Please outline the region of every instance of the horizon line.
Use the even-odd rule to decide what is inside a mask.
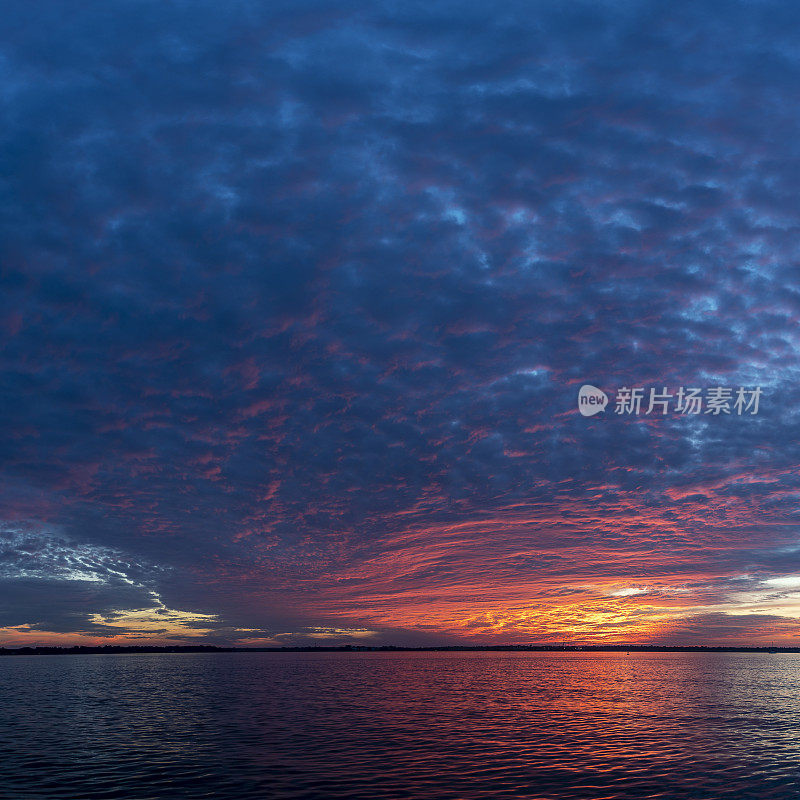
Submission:
[[[759,645],[735,645],[705,644],[701,645],[657,644],[607,644],[573,645],[536,644],[516,645],[436,645],[416,646],[394,645],[306,645],[263,647],[243,647],[205,644],[191,645],[43,645],[13,647],[0,646],[0,656],[31,655],[142,653],[165,653],[282,652],[484,652],[708,652],[741,652],[800,653],[800,645],[779,646]]]

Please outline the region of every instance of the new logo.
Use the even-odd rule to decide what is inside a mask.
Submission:
[[[600,389],[591,385],[586,384],[580,387],[578,395],[578,407],[580,414],[586,417],[592,416],[604,410],[608,402],[608,396]]]

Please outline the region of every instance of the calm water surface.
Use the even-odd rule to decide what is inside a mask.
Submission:
[[[692,654],[366,653],[248,654],[11,657],[0,660],[0,798],[95,798],[253,798],[470,800],[474,798],[759,798],[800,798],[800,656],[784,654]]]

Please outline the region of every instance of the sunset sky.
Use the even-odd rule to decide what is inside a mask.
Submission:
[[[800,644],[800,6],[767,2],[256,2],[252,0],[101,0],[79,3],[8,3],[0,33],[0,377],[0,645],[195,642],[242,645],[611,642]],[[612,399],[619,387],[761,387],[758,414],[615,414]],[[591,418],[578,414],[577,392],[585,382],[608,391],[612,404]]]

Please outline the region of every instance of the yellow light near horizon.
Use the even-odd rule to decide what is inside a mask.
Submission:
[[[204,637],[214,632],[213,624],[219,621],[217,616],[169,609],[157,606],[152,608],[115,611],[106,615],[94,613],[88,618],[93,625],[100,625],[118,629],[128,637],[139,635],[148,636],[159,635],[167,638],[177,635],[181,637]]]

